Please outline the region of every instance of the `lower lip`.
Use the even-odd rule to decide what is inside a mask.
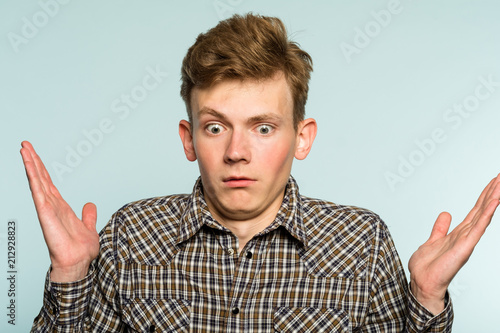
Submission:
[[[246,179],[239,179],[237,180],[236,179],[232,180],[224,181],[225,185],[232,188],[245,187],[247,187],[251,185],[256,182],[254,180]]]

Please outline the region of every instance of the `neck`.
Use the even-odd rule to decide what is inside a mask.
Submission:
[[[282,200],[280,200],[273,203],[262,212],[252,217],[241,218],[239,219],[235,216],[225,214],[225,215],[220,214],[219,212],[208,205],[209,210],[214,218],[222,225],[230,230],[238,239],[239,247],[238,252],[241,252],[248,242],[257,234],[269,226],[274,220],[281,206]]]
[[[262,231],[270,225],[273,221],[276,216],[277,211],[274,215],[266,216],[267,217],[259,216],[259,220],[247,220],[243,221],[233,220],[217,219],[220,223],[231,231],[238,239],[239,247],[238,252],[241,252],[248,242],[257,234]]]

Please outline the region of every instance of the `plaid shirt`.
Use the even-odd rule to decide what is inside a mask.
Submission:
[[[367,210],[300,196],[294,179],[290,177],[281,207],[274,221],[249,241],[240,254],[236,236],[212,218],[204,199],[201,181],[197,181],[192,195],[176,195],[143,200],[122,207],[101,232],[101,250],[85,279],[71,283],[50,283],[50,272],[47,277],[43,308],[35,319],[32,332],[79,332],[84,331],[107,332],[369,332],[450,332],[453,315],[451,303],[447,295],[445,311],[435,316],[422,307],[410,293],[401,263],[387,228],[377,215]]]

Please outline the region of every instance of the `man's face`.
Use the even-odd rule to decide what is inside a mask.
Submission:
[[[193,123],[191,129],[186,121],[181,121],[180,132],[187,158],[192,161],[198,160],[206,201],[212,214],[222,223],[226,220],[248,220],[268,215],[274,217],[280,206],[288,178],[290,174],[293,160],[301,141],[302,122],[296,132],[293,123],[293,102],[289,87],[283,75],[277,75],[272,79],[257,81],[247,81],[234,80],[224,81],[206,89],[194,89],[192,93],[192,103]],[[306,158],[299,154],[298,158]]]

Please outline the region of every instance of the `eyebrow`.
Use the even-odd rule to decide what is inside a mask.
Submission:
[[[211,115],[222,120],[227,120],[227,117],[223,114],[215,110],[204,106],[204,107],[201,108],[198,113],[200,117],[206,114]]]
[[[281,121],[281,118],[273,114],[260,114],[262,115],[257,115],[249,118],[248,121],[249,122],[264,122],[268,121],[277,122]]]
[[[282,121],[281,117],[278,116],[272,113],[265,113],[257,115],[256,115],[249,118],[247,120],[248,123],[259,122],[269,121],[280,122]],[[202,107],[198,113],[200,117],[206,114],[211,115],[222,120],[227,120],[227,116],[222,113],[211,108],[207,107]]]

